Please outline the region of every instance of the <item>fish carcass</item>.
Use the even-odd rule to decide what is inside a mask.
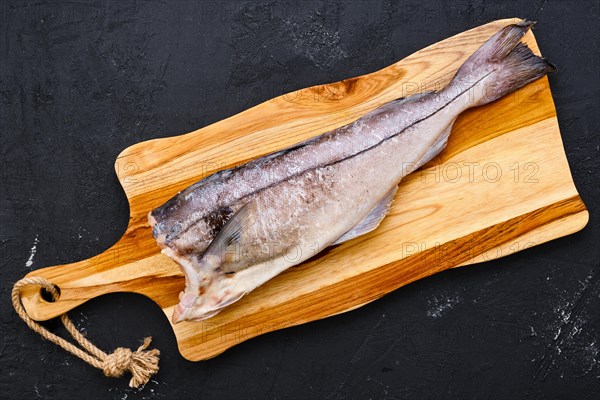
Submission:
[[[264,156],[235,168],[220,171],[187,188],[148,215],[153,234],[164,253],[179,263],[186,277],[186,286],[173,313],[172,322],[206,319],[288,268],[313,256],[329,246],[346,241],[374,230],[386,215],[402,178],[430,160],[444,149],[456,117],[466,109],[491,102],[553,71],[554,67],[544,59],[535,55],[520,40],[533,23],[523,21],[501,29],[466,60],[447,87],[435,92],[427,92],[389,102],[349,124],[284,150]]]

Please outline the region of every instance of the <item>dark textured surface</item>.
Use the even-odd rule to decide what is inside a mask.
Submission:
[[[561,2],[556,0],[523,2],[452,1],[379,1],[191,2],[0,2],[0,146],[1,172],[0,221],[1,256],[0,397],[13,399],[144,398],[196,398],[200,399],[285,398],[492,399],[555,398],[596,399],[600,392],[600,371],[599,164],[599,12],[598,1]],[[122,149],[139,141],[184,133],[231,115],[284,92],[374,71],[444,38],[495,19],[516,16],[537,20],[536,36],[543,53],[559,68],[550,78],[566,152],[578,190],[591,213],[590,224],[579,233],[485,264],[449,271],[407,286],[357,311],[252,339],[207,362],[189,363],[179,355],[173,334],[159,308],[142,296],[117,294],[96,299],[70,313],[75,322],[102,349],[137,345],[139,338],[151,334],[162,353],[160,373],[142,390],[128,389],[126,380],[110,379],[32,332],[13,313],[9,300],[12,283],[33,269],[85,259],[106,249],[118,239],[127,225],[128,206],[112,167],[116,156]],[[62,333],[55,321],[46,324]]]

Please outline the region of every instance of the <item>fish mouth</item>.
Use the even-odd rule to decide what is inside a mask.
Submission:
[[[179,302],[175,307],[171,319],[172,323],[175,324],[184,320],[188,319],[188,316],[193,309],[199,296],[200,283],[201,277],[189,260],[181,256],[170,248],[165,246],[161,252],[170,258],[177,262],[185,278],[185,289],[179,294]]]
[[[166,246],[161,252],[178,263],[185,278],[185,290],[180,293],[179,302],[175,307],[171,319],[172,323],[175,324],[185,320],[194,321],[201,321],[212,317],[217,314],[224,308],[237,301],[248,293],[233,283],[233,278],[217,273],[206,273],[203,269],[213,269],[210,263],[216,261],[210,259],[201,267],[194,266],[189,260],[181,256],[170,248]]]

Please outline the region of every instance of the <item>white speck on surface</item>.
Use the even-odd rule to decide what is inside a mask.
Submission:
[[[584,355],[583,359],[587,365],[584,365],[585,370],[583,372],[582,376],[584,376],[591,372],[594,367],[598,364],[598,355],[599,351],[598,347],[595,341],[586,346],[583,350]]]
[[[427,312],[427,316],[434,318],[438,318],[442,316],[446,311],[453,308],[456,304],[460,303],[461,299],[457,296],[449,297],[451,296],[441,296],[439,297],[435,297],[431,300],[428,300],[429,306],[430,308]]]
[[[307,22],[302,24],[290,21],[285,22],[290,25],[290,31],[292,39],[292,47],[297,54],[307,57],[319,68],[326,68],[343,59],[349,56],[347,52],[340,45],[341,39],[338,31],[332,30],[327,27],[322,22],[315,19],[309,22],[311,29],[307,30],[303,28]]]
[[[571,332],[569,333],[569,337],[567,338],[571,339],[575,336],[579,334],[581,332],[582,328],[582,327],[578,325],[574,325],[572,328]]]
[[[559,326],[557,331],[553,339],[553,340],[557,340],[560,335],[562,331],[562,327]],[[558,350],[560,350],[559,348]]]
[[[35,255],[37,251],[37,246],[39,242],[38,234],[37,236],[36,234],[33,245],[30,251],[29,257],[26,263],[25,262],[26,267],[30,268],[33,264],[33,260]]]
[[[84,326],[87,325],[88,318],[87,317],[85,314],[80,312],[79,315],[80,317],[78,321],[75,321],[75,325],[77,329],[85,335],[86,333],[87,335],[87,328]]]

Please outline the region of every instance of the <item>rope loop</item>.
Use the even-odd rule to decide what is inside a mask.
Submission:
[[[106,377],[120,377],[128,370],[132,376],[128,386],[135,388],[145,385],[158,370],[160,351],[156,349],[146,350],[151,342],[151,337],[145,338],[141,346],[135,351],[125,348],[119,347],[109,354],[105,353],[90,342],[75,326],[65,313],[59,317],[67,330],[79,345],[79,347],[49,331],[28,315],[21,301],[21,288],[30,285],[38,285],[45,289],[51,294],[54,301],[58,299],[59,293],[55,285],[43,278],[37,277],[22,278],[12,288],[12,301],[14,309],[21,319],[33,330],[38,333],[44,338],[54,343],[91,365],[102,370]]]

